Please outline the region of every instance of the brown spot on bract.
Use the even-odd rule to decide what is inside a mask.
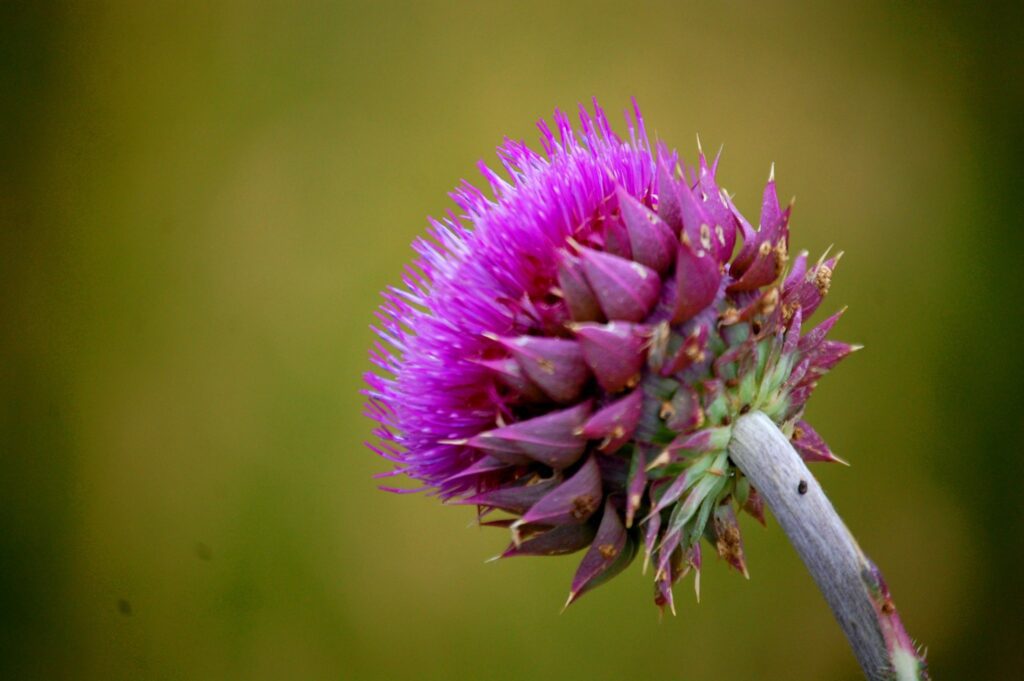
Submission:
[[[581,520],[591,515],[597,509],[597,500],[593,497],[589,495],[583,495],[573,499],[573,509],[571,513],[574,518]]]
[[[611,544],[603,544],[598,546],[598,550],[606,560],[611,560],[618,554],[615,546]]]
[[[805,495],[808,489],[808,483],[804,480],[800,480],[798,484],[797,492],[801,495]]]
[[[706,224],[702,224],[700,228],[700,239],[701,245],[705,250],[710,250],[711,245],[710,232],[709,226]]]
[[[894,602],[887,597],[881,606],[881,611],[886,615],[891,615],[896,612],[896,608]]]
[[[779,299],[779,291],[777,288],[773,288],[764,295],[760,300],[758,304],[759,312],[764,315],[769,315],[776,309]]]
[[[830,287],[832,271],[827,265],[820,265],[815,272],[815,285],[822,296],[826,295]]]
[[[716,549],[719,556],[734,564],[738,564],[742,559],[742,553],[741,536],[738,527],[715,521]]]

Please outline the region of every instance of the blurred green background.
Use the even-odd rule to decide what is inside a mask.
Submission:
[[[84,3],[4,3],[0,23],[2,328],[0,334],[0,677],[7,679],[856,679],[856,664],[816,589],[777,526],[746,523],[750,582],[710,559],[697,605],[688,582],[678,588],[679,616],[659,622],[648,578],[635,567],[559,616],[575,560],[527,559],[484,565],[505,543],[502,532],[472,529],[470,508],[443,508],[430,498],[381,494],[370,476],[386,466],[361,446],[371,430],[358,396],[379,289],[396,281],[427,216],[450,208],[446,193],[507,135],[535,143],[534,120],[597,95],[619,127],[631,95],[639,99],[650,131],[694,157],[696,132],[712,150],[725,143],[720,179],[751,214],[773,160],[783,196],[798,195],[791,246],[818,252],[833,243],[845,251],[829,306],[851,305],[837,335],[868,346],[824,381],[808,413],[850,467],[815,468],[862,545],[884,569],[911,634],[926,643],[938,679],[1016,678],[1023,665],[1019,563],[1024,547],[1020,342],[1022,230],[1022,5],[811,3]]]

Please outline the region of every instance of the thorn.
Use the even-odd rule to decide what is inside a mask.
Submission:
[[[862,350],[865,346],[861,344],[854,344],[850,345],[850,351],[851,353],[856,352]]]
[[[671,454],[667,449],[663,451],[645,467],[645,472],[661,466],[666,465],[671,462]]]
[[[501,559],[504,556],[501,554],[499,554],[485,560],[483,564],[487,564],[495,562]]]
[[[518,527],[515,523],[510,527],[511,539],[514,545],[517,549],[521,547],[523,539]]]
[[[438,444],[453,445],[461,446],[467,444],[469,440],[465,438],[459,438],[461,439],[456,439],[438,440]]]
[[[576,596],[576,592],[570,591],[569,596],[567,600],[560,611],[560,615],[564,613],[567,609],[573,602]]]
[[[695,590],[696,600],[699,605],[700,602],[700,578],[701,574],[699,570],[697,570],[695,575],[694,584]]]
[[[773,160],[770,167],[770,171],[769,175],[768,182],[774,182],[775,178],[775,163]]]
[[[703,152],[702,145],[699,133],[696,134],[696,139],[698,151],[700,155],[703,155]]]
[[[818,267],[825,262],[828,258],[828,256],[835,244],[830,244],[825,250],[819,258],[817,265]]]

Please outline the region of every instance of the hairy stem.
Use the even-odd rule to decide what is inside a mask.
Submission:
[[[905,631],[881,574],[860,548],[813,476],[785,436],[769,418],[760,412],[753,412],[737,419],[729,449],[729,456],[763,497],[815,580],[849,641],[855,655],[867,678],[873,681],[893,680],[904,681],[929,679],[926,666]]]

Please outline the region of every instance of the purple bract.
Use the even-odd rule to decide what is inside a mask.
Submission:
[[[555,112],[557,134],[541,121],[543,155],[511,140],[497,150],[506,177],[480,164],[494,199],[465,183],[452,195],[462,214],[431,221],[430,236],[413,244],[421,258],[405,272],[404,286],[390,288],[378,313],[378,341],[370,356],[381,372],[367,374],[368,414],[379,423],[372,449],[396,465],[387,475],[404,474],[446,501],[477,505],[482,523],[511,529],[512,543],[501,556],[565,554],[586,549],[571,587],[569,602],[623,570],[640,550],[655,569],[655,602],[672,607],[672,586],[684,573],[700,569],[702,537],[735,569],[746,572],[736,510],[745,510],[763,522],[763,507],[756,491],[726,455],[734,419],[756,409],[774,420],[808,461],[838,461],[801,413],[819,378],[857,347],[825,339],[838,314],[805,333],[802,328],[828,290],[838,254],[809,265],[806,252],[796,257],[786,274],[790,209],[779,206],[773,176],[765,187],[758,230],[750,226],[716,182],[717,163],[700,154],[695,168],[686,168],[666,146],[651,149],[637,108],[626,141],[615,135],[595,101],[593,116],[581,106],[579,134],[564,113]]]

